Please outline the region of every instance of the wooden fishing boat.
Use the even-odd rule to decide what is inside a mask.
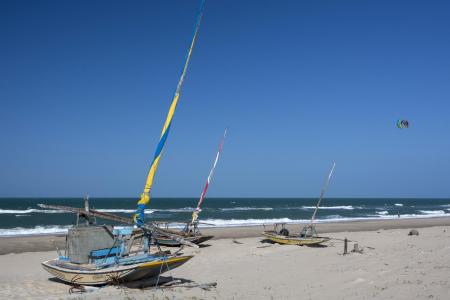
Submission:
[[[174,235],[182,237],[184,241],[188,241],[194,244],[198,245],[215,237],[211,235],[204,235],[199,231],[198,226],[198,221],[193,223],[191,222],[187,222],[183,230],[179,231],[170,230],[168,227],[170,223],[164,222],[157,223],[159,227],[164,229],[164,230],[173,234]],[[169,247],[177,247],[182,245],[180,242],[164,235],[160,235],[156,234],[154,238],[157,244]]]
[[[330,239],[327,237],[318,237],[320,236],[312,237],[302,237],[298,235],[294,236],[295,235],[289,235],[287,236],[280,234],[276,231],[264,231],[263,234],[266,238],[273,242],[281,244],[291,245],[308,246],[317,245],[328,241]]]
[[[79,285],[100,285],[108,283],[118,283],[156,276],[168,270],[174,269],[188,261],[193,256],[179,256],[175,253],[157,251],[156,253],[152,253],[150,248],[156,236],[170,239],[181,244],[199,247],[180,236],[158,227],[153,223],[144,223],[145,206],[150,202],[150,192],[154,178],[171,125],[174,114],[180,95],[181,89],[198,32],[206,0],[202,0],[193,36],[181,75],[165,121],[160,139],[148,174],[147,179],[133,218],[125,218],[112,214],[98,211],[89,208],[88,200],[86,197],[84,209],[60,206],[42,205],[40,207],[69,211],[77,214],[77,225],[69,229],[67,237],[64,256],[58,249],[59,257],[42,263],[44,269],[58,278],[66,282]],[[132,226],[114,229],[110,226],[99,226],[95,224],[97,217]],[[86,220],[85,224],[79,224],[80,217]]]
[[[108,267],[99,268],[98,266],[90,264],[75,264],[60,258],[42,262],[43,268],[51,274],[63,281],[71,284],[88,285],[102,285],[110,283],[114,283],[127,282],[157,276],[167,271],[175,268],[183,264],[194,256],[162,257],[149,255],[146,257],[141,257],[141,263],[123,264],[115,264]]]
[[[289,245],[312,246],[321,244],[330,240],[330,238],[318,236],[314,223],[315,217],[326,190],[335,168],[335,162],[333,165],[326,180],[321,192],[319,199],[317,203],[310,222],[305,226],[303,228],[299,234],[291,235],[289,234],[289,230],[285,227],[286,223],[278,223],[274,224],[273,230],[264,231],[262,235],[269,240],[276,243]],[[277,230],[279,226],[281,226],[281,230]]]
[[[195,244],[198,245],[213,238],[215,236],[210,235],[206,236],[204,235],[200,235],[198,236],[190,236],[184,237],[185,240]],[[164,237],[158,237],[156,242],[160,245],[171,247],[177,247],[181,246],[181,243],[172,239]]]
[[[183,230],[179,231],[170,231],[168,227],[168,223],[160,223],[160,225],[164,226],[165,230],[169,231],[173,234],[181,236],[184,239],[198,245],[204,242],[213,238],[211,235],[207,236],[202,235],[198,227],[199,223],[198,218],[201,211],[201,206],[204,201],[209,185],[211,181],[217,164],[220,156],[223,144],[227,134],[227,129],[225,129],[224,133],[219,145],[213,165],[210,171],[196,208],[192,214],[192,220],[187,222]],[[179,242],[166,237],[167,236],[157,236],[155,239],[158,244],[168,246],[180,246]]]
[[[84,209],[71,207],[47,205],[42,204],[38,206],[48,209],[54,209],[72,212],[77,214],[77,222],[75,226],[69,229],[66,239],[66,244],[63,255],[58,249],[59,257],[42,263],[44,269],[61,280],[71,284],[88,285],[100,285],[110,283],[121,283],[156,276],[182,265],[194,256],[174,256],[168,252],[161,252],[151,253],[150,248],[153,235],[165,236],[169,239],[176,241],[181,245],[197,246],[152,224],[145,224],[142,228],[125,227],[115,228],[106,225],[100,226],[95,224],[97,217],[129,225],[133,224],[133,220],[109,213],[101,212],[89,208],[88,200],[86,197]],[[87,220],[85,224],[79,222],[83,219]]]

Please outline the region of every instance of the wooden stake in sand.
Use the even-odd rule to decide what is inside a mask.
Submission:
[[[347,249],[348,241],[346,237],[345,236],[344,243],[344,250],[343,255],[346,255],[347,253]]]

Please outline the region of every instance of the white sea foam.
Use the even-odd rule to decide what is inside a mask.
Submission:
[[[222,208],[219,210],[224,211],[242,211],[259,210],[268,211],[273,210],[273,208],[267,207],[236,207],[232,208]]]
[[[191,207],[183,207],[185,208],[173,209],[155,209],[155,211],[162,212],[191,212],[195,210],[195,208]]]
[[[384,211],[375,212],[379,215],[388,215],[388,211],[384,210]]]
[[[344,217],[324,220],[318,219],[316,223],[340,222],[349,221],[363,221],[368,220],[391,219],[398,219],[398,215],[392,215],[386,214],[388,215],[370,215],[363,217]],[[418,219],[425,218],[444,217],[450,216],[450,213],[446,213],[444,212],[441,214],[404,214],[400,215],[400,219]]]
[[[302,224],[310,222],[310,219],[301,219],[279,218],[272,219],[233,219],[229,220],[219,219],[208,219],[203,222],[207,223],[212,225],[203,225],[200,227],[209,227],[213,225],[217,227],[230,227],[247,226],[270,225],[277,223]],[[370,219],[365,217],[359,218],[348,218],[342,217],[338,215],[335,215],[330,218],[324,219],[316,219],[315,222],[318,223],[325,223],[346,221],[359,220],[366,220]]]
[[[325,217],[324,221],[327,220],[333,219],[334,220],[338,220],[342,219],[342,216],[338,215],[329,215]]]
[[[229,220],[221,219],[208,219],[203,222],[210,224],[220,227],[253,226],[266,224],[282,223],[299,224],[306,223],[310,221],[310,219],[301,219],[279,218],[273,219],[233,219]],[[333,215],[329,216],[324,219],[316,219],[315,222],[318,223],[330,223],[334,222],[357,221],[371,220],[388,219],[398,219],[398,215],[394,215],[384,214],[388,211],[383,211],[377,215],[373,215],[362,217],[343,217],[339,215]],[[441,213],[425,214],[406,214],[400,215],[401,220],[402,219],[429,218],[446,216],[450,216],[450,213],[446,213],[442,210]],[[210,227],[207,225],[203,225],[200,227]]]
[[[337,210],[340,209],[347,210],[351,210],[355,209],[355,207],[351,206],[352,205],[349,205],[345,206],[320,206],[319,209],[333,209]],[[302,206],[302,208],[307,209],[314,209],[317,207],[315,206]],[[360,208],[361,207],[356,207],[356,208]]]
[[[0,209],[0,214],[21,214],[38,213],[64,213],[64,211],[52,210],[31,209],[30,209],[31,208],[24,210],[16,210]]]
[[[287,218],[277,218],[273,219],[233,219],[229,220],[221,219],[208,219],[204,220],[204,222],[218,227],[225,227],[246,226],[253,226],[266,224],[283,223],[304,223],[308,221],[309,220],[294,220]],[[207,225],[203,227],[208,227]]]
[[[37,213],[53,214],[56,213],[67,213],[66,211],[60,210],[54,210],[38,209],[34,209],[28,208],[30,209],[22,210],[16,210],[0,209],[0,214],[14,214],[17,216],[26,214]],[[136,211],[132,209],[95,209],[100,212],[122,213],[133,213]],[[154,212],[154,210],[148,209],[146,209],[145,212],[146,214],[150,214]]]
[[[445,215],[446,213],[442,210],[419,210],[421,213],[429,215]]]
[[[183,207],[185,208],[165,209],[145,209],[145,214],[151,214],[157,212],[191,212],[195,209],[192,207]],[[137,210],[133,209],[94,209],[100,212],[120,213],[133,213]]]
[[[403,204],[401,203],[397,203],[393,205],[400,207],[403,207]]]
[[[268,225],[276,223],[303,224],[308,222],[311,220],[309,219],[273,218],[275,219],[233,219],[229,220],[223,219],[209,219],[203,220],[200,224],[201,227],[209,227],[213,226],[218,227],[255,226],[264,224]],[[70,225],[68,226],[37,226],[33,228],[23,228],[19,227],[10,229],[0,229],[0,236],[14,236],[31,235],[54,234],[62,234],[67,233],[67,229],[71,227]],[[375,215],[368,215],[364,217],[343,217],[339,215],[332,215],[328,216],[324,219],[316,219],[315,223],[326,223],[352,221],[377,220],[384,219],[397,219],[398,215],[393,215],[385,214],[386,211],[382,211]],[[400,219],[428,218],[441,217],[448,217],[450,214],[440,210],[438,211],[419,211],[423,214],[406,214],[400,215]],[[182,228],[184,225],[180,223],[174,223],[170,228]]]
[[[72,227],[70,226],[37,226],[33,228],[25,228],[19,227],[7,229],[0,229],[0,236],[16,236],[31,235],[54,234],[63,234],[67,233],[68,228]]]

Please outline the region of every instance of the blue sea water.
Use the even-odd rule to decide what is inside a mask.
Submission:
[[[213,198],[205,200],[200,217],[202,222],[209,223],[202,226],[216,226],[223,227],[268,224],[277,222],[300,223],[305,222],[310,219],[317,201],[315,198]],[[385,198],[328,198],[323,200],[317,215],[318,222],[328,222],[371,219],[409,218],[424,218],[450,216],[450,199],[432,199],[420,198],[416,199],[396,198],[389,199]],[[83,198],[0,198],[0,236],[23,235],[53,233],[63,233],[76,222],[76,215],[69,213],[39,208],[38,203],[79,207],[83,206]],[[182,222],[188,221],[198,200],[194,198],[153,198],[146,212],[146,220]],[[91,198],[90,203],[92,207],[101,211],[110,212],[123,216],[131,216],[136,206],[136,198]],[[98,219],[98,223],[110,224],[110,222]]]

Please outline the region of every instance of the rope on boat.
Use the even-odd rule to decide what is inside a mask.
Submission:
[[[167,262],[167,260],[168,256],[164,255],[164,259],[165,259],[163,264],[161,264],[157,279],[155,287],[158,288],[159,283],[162,272],[162,269],[165,262],[167,269],[167,271],[170,271],[170,268]],[[160,247],[159,243],[156,242],[156,244],[158,248],[159,252],[163,252],[162,251]],[[177,252],[181,250],[181,249],[177,251]]]
[[[166,264],[167,270],[170,271],[170,268],[167,262],[168,255],[164,255],[164,262],[160,265],[160,269],[158,274],[156,284],[155,286],[157,289],[160,281],[161,274],[163,273],[162,269],[163,269],[164,264]],[[154,239],[156,247],[158,248],[159,253],[163,253],[162,249],[161,249],[160,245],[157,240],[158,239]],[[181,249],[177,251],[177,252],[181,250]]]
[[[163,264],[161,264],[160,269],[158,274],[156,284],[156,286],[157,288],[160,280],[160,277],[162,272],[162,268]],[[158,242],[156,238],[155,240],[155,244],[157,247],[159,252],[163,252],[162,251]],[[164,256],[165,258],[167,257],[165,256]]]
[[[77,293],[81,293],[79,294],[86,292],[86,290],[84,286],[76,282],[81,278],[81,275],[79,273],[72,278],[70,283],[71,287],[69,289],[69,294]]]
[[[112,273],[111,273],[106,276],[107,278],[108,285],[116,286],[116,287],[120,288],[123,281],[118,274]]]

